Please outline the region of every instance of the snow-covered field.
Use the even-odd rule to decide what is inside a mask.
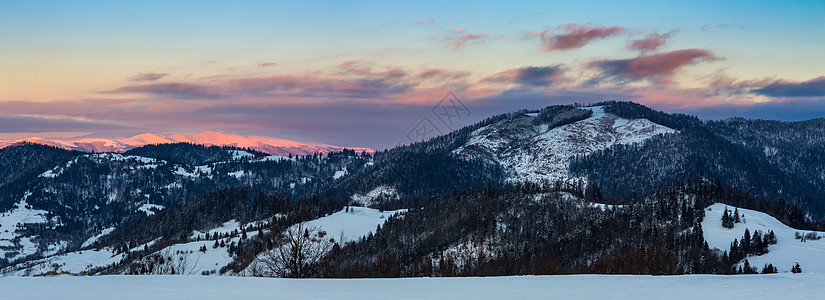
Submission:
[[[813,232],[824,238],[817,240],[810,240],[803,242],[795,238],[795,233],[807,234],[813,231],[798,230],[783,224],[776,219],[764,213],[747,209],[738,208],[742,221],[741,223],[736,223],[732,229],[727,229],[721,226],[721,219],[725,209],[725,204],[716,203],[705,209],[705,217],[702,223],[704,236],[710,248],[717,248],[723,251],[729,250],[734,239],[741,239],[747,227],[752,235],[756,229],[765,233],[773,230],[777,238],[777,244],[769,246],[767,255],[746,257],[751,265],[760,269],[766,264],[770,263],[777,267],[779,272],[788,272],[794,264],[798,261],[803,271],[825,273],[825,232]],[[727,206],[728,210],[733,214],[735,207]]]
[[[821,299],[825,292],[825,274],[802,274],[742,275],[732,276],[710,275],[666,276],[604,275],[531,276],[471,278],[347,279],[281,279],[237,277],[179,276],[104,276],[82,277],[63,276],[55,277],[14,277],[0,278],[0,299],[18,300],[33,299],[154,299],[402,299],[727,299]]]

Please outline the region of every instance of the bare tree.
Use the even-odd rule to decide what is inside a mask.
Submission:
[[[132,274],[147,274],[170,275],[189,275],[194,274],[194,267],[198,265],[198,260],[194,261],[194,263],[190,261],[187,253],[178,253],[174,252],[169,249],[164,249],[164,250],[148,255],[139,260],[136,261],[130,266]]]
[[[314,226],[307,227],[305,223],[300,223],[290,227],[285,231],[276,245],[273,249],[265,252],[261,257],[261,261],[265,268],[275,276],[291,278],[306,278],[314,275],[317,270],[322,259],[329,251],[334,243],[325,239],[319,233],[319,228]]]

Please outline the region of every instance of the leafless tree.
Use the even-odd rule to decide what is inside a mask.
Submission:
[[[194,274],[194,268],[198,263],[197,259],[194,263],[189,260],[188,253],[183,253],[179,254],[168,249],[149,255],[136,262],[136,265],[131,266],[136,270],[144,270],[137,274],[181,275],[190,275]]]
[[[323,258],[329,251],[332,247],[333,243],[319,235],[319,228],[314,226],[307,226],[304,222],[290,227],[283,233],[275,247],[271,250],[264,252],[261,258],[261,262],[267,270],[274,276],[292,278],[304,278],[313,276],[317,270]]]

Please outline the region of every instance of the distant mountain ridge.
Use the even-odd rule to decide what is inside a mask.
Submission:
[[[16,143],[27,142],[41,144],[71,150],[87,152],[115,152],[120,153],[146,145],[155,144],[190,143],[211,146],[229,146],[241,148],[246,148],[274,155],[286,156],[290,154],[297,155],[304,155],[318,153],[340,152],[344,148],[351,149],[357,152],[374,152],[373,149],[362,147],[345,147],[316,143],[305,143],[279,138],[259,136],[249,136],[212,131],[206,131],[201,133],[186,135],[182,134],[166,135],[146,133],[127,138],[115,138],[111,139],[101,138],[88,138],[64,140],[60,139],[47,139],[35,137],[13,140],[0,140],[0,149]]]

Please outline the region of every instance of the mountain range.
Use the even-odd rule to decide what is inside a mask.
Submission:
[[[121,153],[139,147],[147,145],[182,143],[188,143],[212,146],[229,146],[254,150],[274,155],[286,156],[290,154],[301,155],[341,151],[345,147],[314,143],[303,143],[279,138],[259,136],[249,136],[211,131],[206,131],[200,133],[187,135],[183,134],[165,135],[150,133],[139,134],[128,138],[115,138],[111,139],[99,138],[61,139],[48,139],[35,137],[13,140],[0,140],[0,148],[6,147],[13,144],[23,142],[36,143],[71,150],[87,152],[110,152]],[[372,153],[372,149],[360,147],[349,148],[359,152],[366,151]]]
[[[77,152],[80,141],[52,146],[33,143],[15,143],[0,150],[0,274],[160,274],[181,268],[205,274],[265,275],[267,254],[280,248],[289,229],[304,221],[335,228],[354,223],[360,239],[319,228],[312,238],[336,244],[306,276],[337,277],[461,276],[580,273],[585,272],[651,274],[711,273],[733,274],[741,271],[747,260],[773,248],[761,238],[776,227],[760,228],[759,241],[722,250],[718,239],[709,248],[707,231],[719,236],[740,236],[721,232],[724,222],[704,219],[706,215],[719,217],[718,207],[733,206],[761,216],[783,224],[782,240],[795,230],[825,229],[825,119],[791,122],[735,118],[706,122],[693,116],[665,113],[631,102],[605,102],[588,105],[563,105],[504,113],[429,140],[375,152],[353,149],[309,152],[289,157],[275,154],[260,145],[293,145],[286,142],[209,132],[191,136],[143,135],[96,145],[135,145],[105,153]],[[158,267],[158,261],[207,261],[210,265]],[[80,267],[69,265],[74,261],[88,261],[90,255],[98,257]],[[788,254],[773,253],[772,259],[789,261]],[[780,240],[785,250],[789,241]]]

